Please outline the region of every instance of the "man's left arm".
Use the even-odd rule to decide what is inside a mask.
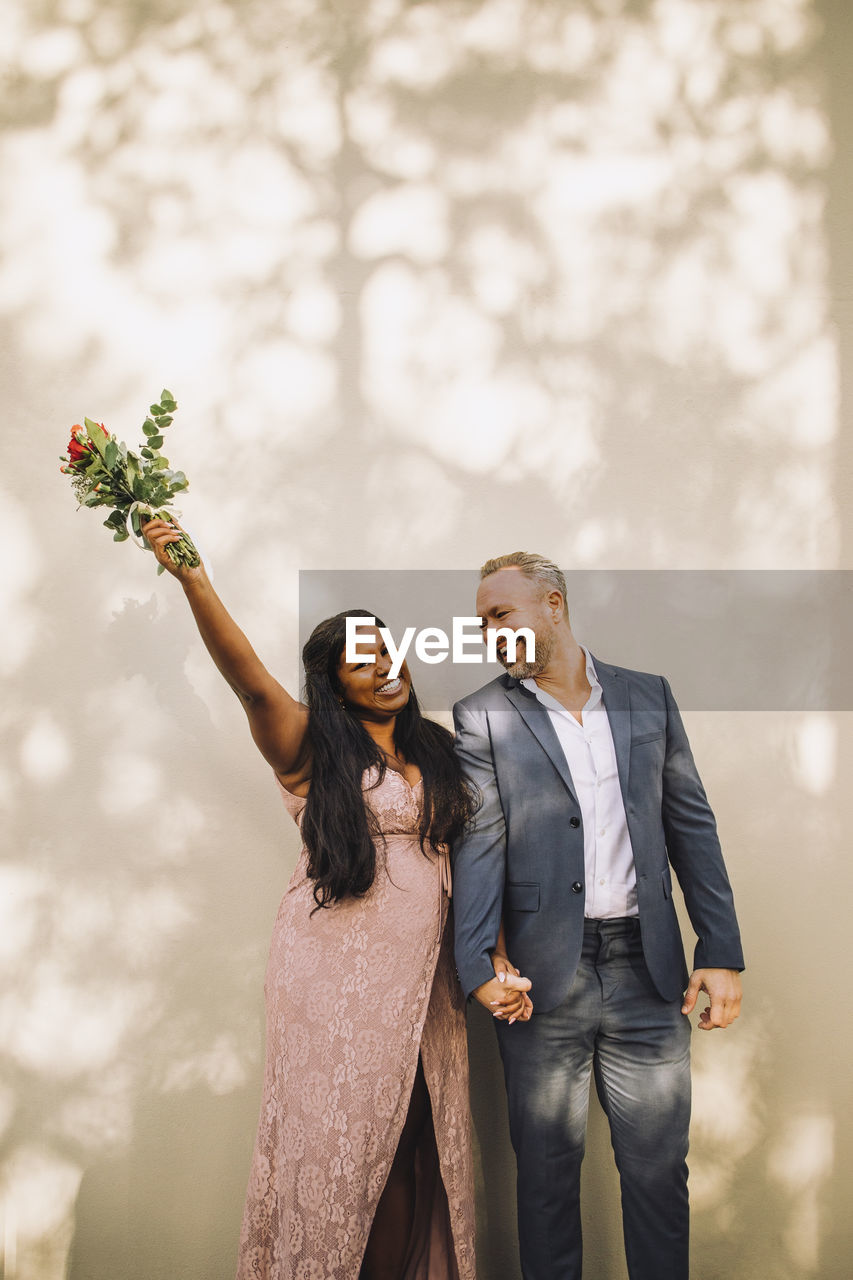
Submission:
[[[683,1012],[691,1013],[701,990],[708,994],[711,1003],[700,1013],[699,1029],[727,1027],[739,1014],[741,998],[740,971],[745,967],[731,888],[720,846],[714,817],[697,771],[681,717],[667,680],[662,679],[667,715],[667,738],[662,784],[662,816],[668,856],[679,880],[690,920],[697,936],[693,970],[684,999]]]

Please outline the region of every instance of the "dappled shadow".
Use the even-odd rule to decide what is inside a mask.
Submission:
[[[231,1259],[223,1258],[220,1238],[213,1229],[225,1206],[243,1203],[253,1127],[257,1117],[257,1091],[243,1088],[218,1096],[203,1085],[172,1093],[141,1094],[137,1100],[134,1142],[118,1155],[94,1166],[83,1177],[76,1205],[77,1226],[70,1263],[69,1280],[113,1280],[120,1274],[144,1274],[150,1280],[172,1280],[176,1276],[224,1274],[236,1266],[236,1238]]]
[[[132,1280],[164,1274],[172,1240],[182,1279],[215,1280],[231,1272],[261,1062],[261,979],[269,929],[297,844],[233,702],[201,650],[176,589],[130,548],[110,549],[97,521],[76,512],[56,462],[67,424],[88,412],[127,438],[164,382],[182,405],[166,449],[193,481],[184,509],[230,606],[274,671],[295,689],[298,568],[465,567],[520,544],[572,567],[833,567],[849,538],[833,483],[840,420],[830,299],[842,230],[826,235],[825,192],[850,189],[838,89],[849,20],[841,5],[761,0],[438,0],[434,3],[196,0],[19,0],[10,14],[0,227],[0,375],[14,409],[0,526],[11,555],[3,591],[6,752],[0,786],[8,808],[2,955],[10,976],[0,1008],[7,1280],[62,1277],[76,1220],[73,1277],[108,1275],[125,1221],[133,1243],[111,1274]],[[729,851],[750,957],[748,1020],[723,1043],[698,1044],[693,1196],[700,1278],[832,1275],[824,1195],[844,1121],[836,1057],[815,1058],[832,1010],[813,996],[820,948],[841,957],[841,928],[799,890],[803,853],[838,878],[850,747],[845,720],[820,786],[799,757],[799,720],[694,716],[689,725]],[[494,1059],[479,1067],[484,1277],[512,1276],[512,1169],[503,1130],[488,1121],[501,1097]],[[619,1276],[618,1225],[606,1137],[595,1121],[587,1182],[588,1269],[593,1280]],[[175,1203],[193,1198],[206,1163],[212,1175],[181,1240]],[[736,1132],[706,1119],[716,1108],[741,1117]]]

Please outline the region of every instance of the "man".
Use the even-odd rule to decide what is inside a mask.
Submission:
[[[685,1280],[688,1275],[687,1153],[690,1098],[688,1017],[701,990],[710,997],[697,1022],[701,1030],[727,1027],[739,1014],[743,960],[734,907],[714,822],[670,688],[665,679],[604,664],[581,648],[571,633],[563,574],[541,556],[516,552],[484,564],[476,604],[484,630],[497,629],[497,649],[507,673],[454,706],[457,748],[466,773],[479,787],[483,801],[472,828],[455,851],[453,871],[457,969],[463,986],[495,1014],[508,1095],[511,1136],[518,1162],[519,1239],[524,1280],[580,1280],[582,1264],[579,1188],[591,1070],[609,1123],[621,1184],[625,1246],[630,1280]],[[503,1019],[502,1000],[515,966],[532,982],[533,1017],[528,1021]],[[698,941],[689,983],[673,899],[670,867],[675,870]],[[535,653],[521,640],[513,663],[499,628],[532,630]]]

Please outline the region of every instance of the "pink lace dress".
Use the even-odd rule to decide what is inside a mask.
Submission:
[[[446,857],[421,852],[418,836],[422,785],[412,788],[400,774],[388,769],[377,787],[375,770],[365,773],[365,797],[385,839],[377,842],[377,874],[368,894],[315,912],[304,847],[277,915],[266,977],[267,1049],[261,1112],[242,1226],[237,1280],[356,1280],[373,1219],[403,1128],[420,1053],[431,1102],[433,1122],[422,1138],[416,1161],[417,1196],[414,1234],[405,1280],[475,1280],[474,1209],[464,1002],[452,961]],[[285,805],[298,824],[305,801],[279,785]]]

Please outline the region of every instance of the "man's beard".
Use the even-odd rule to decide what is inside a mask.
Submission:
[[[533,678],[542,673],[547,667],[553,652],[554,644],[554,638],[552,634],[546,632],[545,634],[535,633],[535,661],[520,660],[512,663],[507,663],[504,659],[500,659],[509,675],[518,680]],[[519,639],[516,649],[517,654],[522,648],[526,656],[527,646],[525,640]]]

